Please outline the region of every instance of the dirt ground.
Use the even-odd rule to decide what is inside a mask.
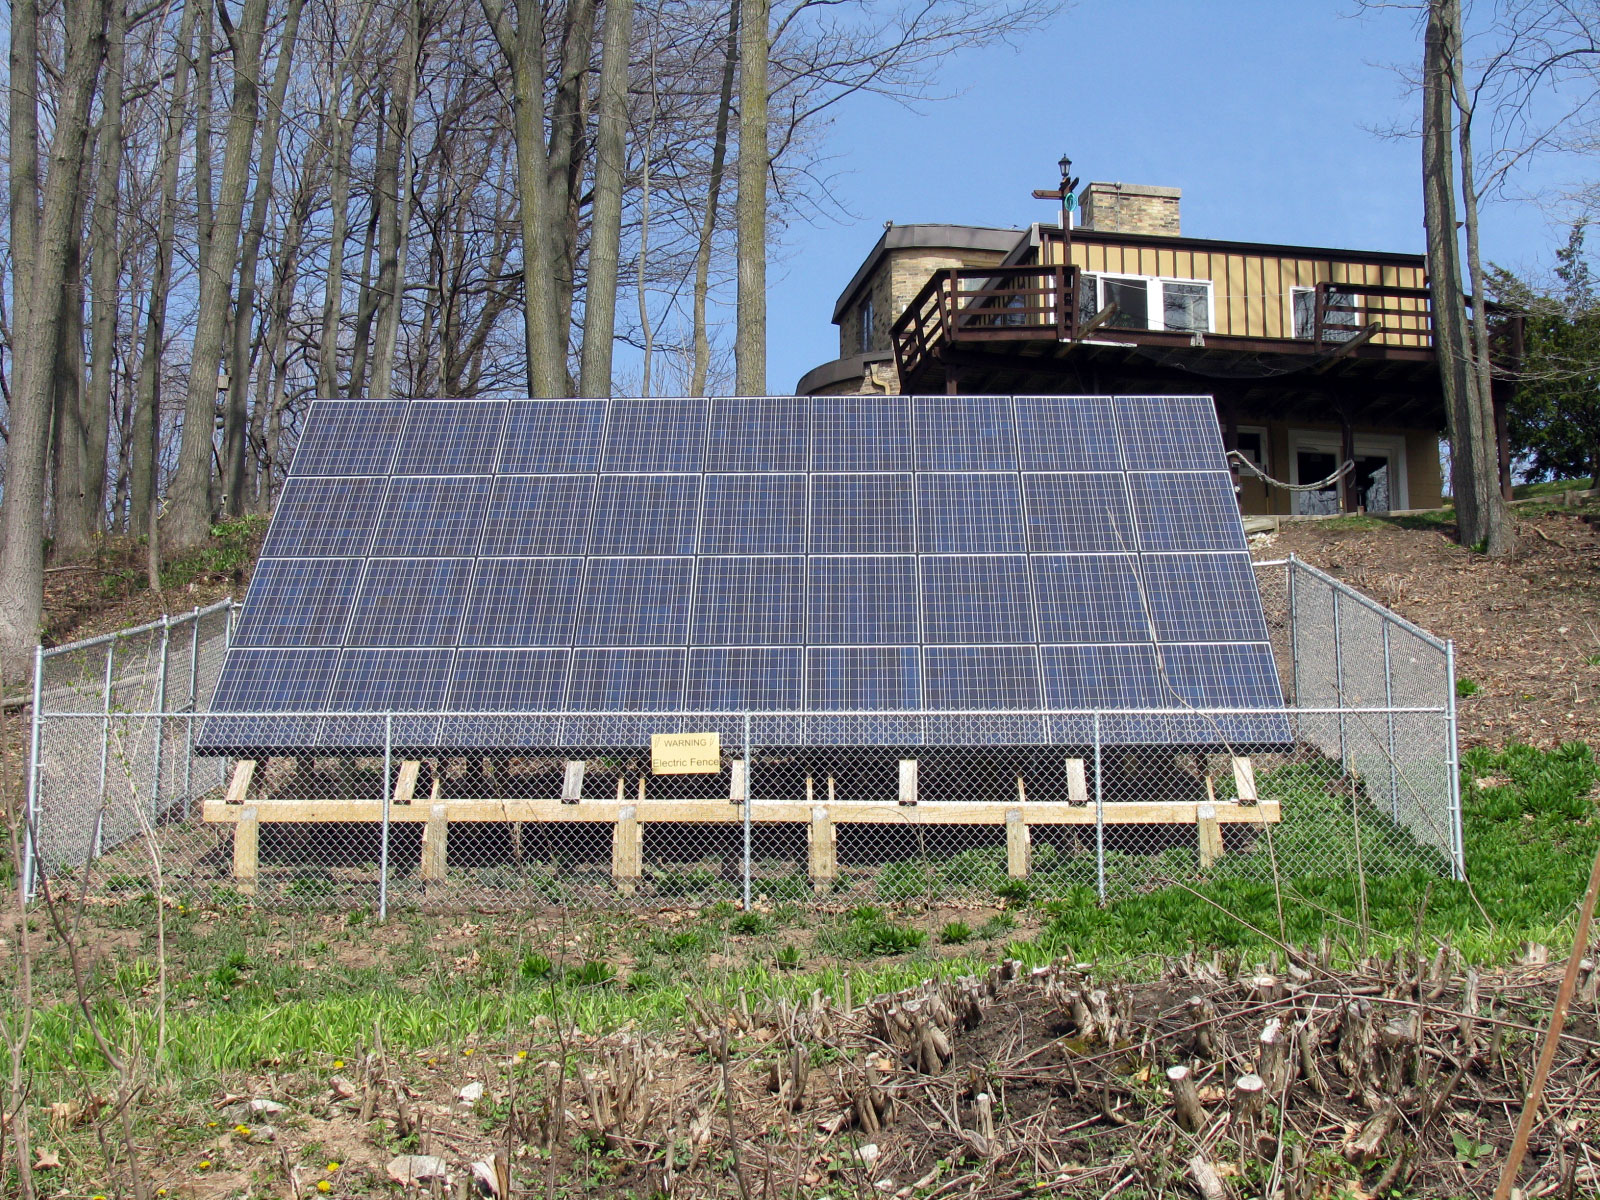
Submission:
[[[1499,745],[1518,740],[1543,748],[1578,739],[1600,746],[1600,507],[1520,511],[1518,545],[1513,555],[1493,560],[1453,542],[1448,527],[1425,521],[1356,519],[1285,524],[1280,532],[1253,542],[1255,558],[1277,558],[1291,553],[1340,578],[1438,636],[1455,640],[1458,678],[1471,681],[1480,690],[1461,699],[1459,713],[1462,746]]]

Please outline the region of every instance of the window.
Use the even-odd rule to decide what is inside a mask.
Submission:
[[[1355,293],[1351,290],[1340,288],[1329,288],[1326,294],[1327,309],[1324,314],[1324,341],[1341,342],[1350,340],[1360,328],[1360,314],[1356,311],[1357,301]],[[1315,320],[1316,288],[1296,287],[1291,289],[1293,337],[1303,339],[1315,338]]]
[[[1266,430],[1258,428],[1241,428],[1236,430],[1236,442],[1235,449],[1257,469],[1266,471]]]
[[[858,334],[860,351],[865,352],[873,348],[873,304],[870,295],[863,300],[859,310],[859,327]]]
[[[1208,332],[1211,328],[1211,282],[1204,280],[1181,280],[1152,277],[1095,275],[1080,276],[1080,319],[1086,319],[1110,304],[1117,305],[1117,314],[1106,323],[1109,328],[1163,330],[1185,332]]]

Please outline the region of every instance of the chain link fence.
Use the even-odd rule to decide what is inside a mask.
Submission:
[[[1256,566],[1287,705],[1285,709],[817,713],[428,713],[208,714],[232,621],[232,604],[38,655],[29,783],[29,871],[101,891],[164,889],[244,893],[263,902],[338,907],[500,907],[909,902],[1090,893],[1105,898],[1174,881],[1462,873],[1452,648],[1325,573],[1292,558]],[[199,756],[193,746],[220,741],[216,722],[254,723],[319,721],[326,752],[246,760]],[[654,775],[648,746],[653,733],[716,733],[716,772]],[[428,748],[455,743],[499,748],[463,754]],[[526,746],[573,746],[558,754]]]

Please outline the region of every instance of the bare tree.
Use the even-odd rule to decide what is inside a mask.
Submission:
[[[586,396],[610,396],[611,390],[626,145],[626,111],[633,0],[607,0],[603,28],[593,210],[579,392]]]
[[[766,314],[767,180],[770,167],[768,135],[768,62],[770,51],[770,0],[741,0],[737,225],[738,235],[738,277],[736,331],[736,392],[742,396],[766,395]]]

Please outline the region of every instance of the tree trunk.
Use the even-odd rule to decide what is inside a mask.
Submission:
[[[585,175],[585,146],[587,122],[585,76],[590,66],[597,0],[569,0],[565,10],[558,80],[551,116],[551,141],[548,183],[550,230],[556,306],[553,318],[562,367],[563,395],[569,390],[566,366],[570,346],[577,259],[580,211]]]
[[[220,190],[213,223],[208,268],[200,271],[196,324],[178,465],[170,492],[164,539],[167,552],[186,550],[207,537],[212,514],[209,503],[218,385],[231,288],[238,255],[245,192],[257,123],[261,54],[268,0],[245,0],[238,28],[228,30],[233,56],[233,96]]]
[[[480,0],[498,43],[513,73],[515,111],[513,129],[517,148],[518,190],[523,241],[524,315],[529,396],[556,397],[564,394],[565,365],[561,358],[555,320],[556,313],[552,247],[549,236],[548,154],[544,137],[545,97],[544,89],[545,43],[541,10],[532,0],[524,0],[526,12],[519,10],[515,26],[506,13],[504,0]]]
[[[693,293],[693,325],[694,357],[690,392],[694,395],[705,395],[710,361],[710,348],[706,315],[710,268],[718,217],[727,146],[727,139],[733,84],[739,51],[740,0],[730,0],[728,43],[724,61],[705,211],[700,228]]]
[[[91,536],[104,527],[107,460],[112,399],[120,264],[118,226],[121,169],[123,152],[122,107],[126,53],[127,14],[124,0],[113,0],[102,105],[92,230],[92,283],[91,376],[83,413],[85,534]]]
[[[229,515],[239,516],[249,509],[246,493],[247,458],[250,452],[248,396],[244,381],[248,377],[259,252],[265,232],[267,212],[273,194],[281,117],[304,0],[288,0],[271,89],[263,119],[249,224],[243,233],[235,314],[223,444],[224,486]]]
[[[387,180],[390,189],[385,199],[385,219],[381,227],[380,265],[378,283],[378,313],[371,396],[384,399],[393,395],[393,372],[403,300],[414,169],[411,138],[421,47],[421,0],[409,0],[407,32],[400,53],[391,87],[390,165]]]
[[[1489,350],[1487,292],[1480,254],[1478,201],[1471,130],[1473,112],[1462,75],[1459,0],[1449,0],[1454,9],[1449,66],[1456,113],[1463,217],[1466,239],[1468,279],[1472,299],[1470,384],[1469,397],[1475,409],[1471,447],[1478,537],[1491,557],[1507,554],[1515,544],[1515,532],[1501,483],[1498,422],[1495,416],[1493,396],[1493,373]],[[1462,501],[1457,497],[1458,513]]]
[[[625,165],[627,102],[633,0],[607,0],[603,27],[596,144],[596,165],[585,304],[579,395],[595,397],[612,395],[612,365],[619,263],[623,176]]]
[[[51,556],[58,561],[70,561],[82,555],[88,545],[83,487],[85,448],[84,412],[86,405],[82,260],[83,206],[87,198],[84,178],[80,177],[75,193],[79,207],[68,227],[63,285],[59,297],[59,333],[54,370],[54,398],[52,419],[51,488]],[[90,155],[85,150],[82,164],[86,176]]]
[[[201,6],[196,30],[197,48],[194,66],[196,97],[195,157],[194,178],[196,191],[197,261],[201,275],[205,274],[208,268],[214,212],[213,145],[212,123],[214,104],[213,45],[214,37],[212,8],[209,3]]]
[[[369,198],[369,215],[363,244],[357,292],[357,311],[353,329],[350,364],[346,386],[347,397],[358,398],[366,395],[372,328],[379,304],[379,295],[373,283],[372,264],[379,233],[392,192],[391,180],[398,170],[390,156],[391,140],[388,135],[388,97],[381,92],[377,99],[375,112],[374,183]]]
[[[1465,316],[1456,227],[1457,203],[1453,144],[1454,110],[1451,82],[1452,28],[1459,28],[1459,0],[1430,0],[1424,47],[1422,140],[1424,216],[1427,246],[1427,263],[1433,311],[1435,346],[1447,416],[1451,458],[1451,486],[1455,501],[1459,542],[1475,545],[1484,534],[1480,532],[1473,441],[1483,434],[1478,426]]]
[[[737,214],[736,393],[743,396],[766,395],[766,248],[768,152],[768,74],[770,0],[744,0],[740,32],[739,145]]]
[[[12,281],[13,374],[16,369],[16,345],[29,327],[30,290],[25,283],[33,278],[35,245],[38,234],[38,0],[11,0],[8,106],[10,125],[8,168]]]
[[[150,533],[146,525],[159,487],[159,419],[162,357],[174,246],[179,164],[184,131],[192,47],[196,24],[208,6],[208,0],[186,0],[180,23],[165,136],[160,157],[160,202],[155,252],[138,381],[138,393],[132,423],[129,474],[128,529],[134,535]]]
[[[5,532],[0,552],[0,654],[9,671],[24,672],[42,628],[44,547],[41,536],[54,366],[62,333],[57,313],[66,278],[71,226],[79,211],[79,189],[92,101],[104,56],[109,0],[63,0],[66,40],[66,60],[58,100],[50,165],[44,188],[41,217],[33,247],[32,278],[22,282],[38,302],[29,305],[27,327],[17,330],[5,487],[0,502],[0,527]],[[26,63],[24,75],[35,69],[35,63]]]

